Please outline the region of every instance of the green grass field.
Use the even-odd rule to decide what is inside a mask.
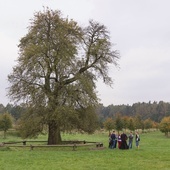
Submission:
[[[112,150],[108,148],[108,133],[95,133],[94,135],[80,134],[63,134],[62,137],[65,140],[81,140],[103,142],[105,147],[106,148],[102,150],[88,149],[77,148],[75,152],[70,148],[63,150],[56,148],[40,148],[42,149],[36,148],[32,151],[27,148],[23,149],[19,148],[8,148],[0,147],[0,170],[108,170],[112,169],[117,170],[161,170],[170,170],[170,138],[166,138],[163,133],[157,131],[148,133],[140,134],[141,138],[140,144],[140,148],[136,150],[135,143],[133,143],[133,149],[129,150],[122,150],[116,149]],[[6,141],[14,141],[21,140],[19,137],[9,136],[4,140],[0,135],[0,143]],[[39,140],[45,140],[47,136],[40,136]]]

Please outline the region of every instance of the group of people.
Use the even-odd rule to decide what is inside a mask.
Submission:
[[[122,134],[119,134],[117,135],[114,130],[110,135],[109,133],[109,148],[112,149],[117,148],[117,144],[118,144],[118,148],[121,149],[132,149],[133,140],[134,136],[132,132],[131,131],[129,135],[127,135],[123,132]],[[139,148],[139,145],[140,137],[138,132],[136,132],[135,139],[136,147]]]

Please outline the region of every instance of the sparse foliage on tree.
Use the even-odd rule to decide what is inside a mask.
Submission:
[[[126,130],[128,128],[129,118],[126,116],[124,116],[121,118],[123,123],[123,128]]]
[[[135,125],[135,129],[143,129],[143,123],[140,115],[138,114],[137,114],[134,119]]]
[[[119,130],[120,132],[123,128],[123,119],[122,119],[120,114],[117,114],[115,118],[115,128],[118,132],[119,134]]]
[[[12,126],[12,116],[8,113],[3,113],[5,114],[0,114],[0,131],[1,129],[4,133],[4,138],[6,138],[6,133]]]
[[[166,117],[164,117],[161,121],[159,127],[160,131],[164,133],[165,133],[166,136],[168,136],[170,131],[170,116]]]
[[[103,125],[104,123],[104,128],[109,131],[109,135],[110,134],[112,129],[114,129],[114,120],[112,118],[108,118],[104,121]]]
[[[39,134],[43,129],[43,125],[48,126],[48,144],[55,144],[61,142],[61,132],[75,128],[83,130],[90,133],[95,130],[96,117],[94,108],[98,103],[98,99],[96,89],[96,81],[100,78],[108,85],[112,85],[112,80],[108,73],[110,64],[117,65],[117,59],[119,58],[119,54],[113,48],[107,28],[103,25],[90,19],[88,27],[80,27],[75,21],[62,17],[61,11],[54,11],[47,8],[42,12],[36,12],[30,24],[28,32],[25,36],[21,38],[19,46],[19,55],[17,65],[13,68],[13,72],[7,77],[10,83],[9,92],[9,97],[15,101],[21,101],[26,103],[29,109],[26,114],[25,125],[21,122],[21,128],[29,131],[25,132],[26,136],[35,135]],[[33,122],[32,126],[30,127],[29,122]]]
[[[153,128],[153,126],[154,122],[150,119],[146,119],[143,123],[144,123],[144,129],[149,129]]]
[[[129,119],[128,128],[129,130],[134,131],[135,129],[135,125],[134,120],[131,116]]]

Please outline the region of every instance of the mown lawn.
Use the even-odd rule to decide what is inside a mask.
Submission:
[[[170,138],[166,138],[162,132],[156,131],[158,132],[153,132],[141,134],[140,148],[138,149],[135,148],[135,143],[133,143],[133,149],[129,150],[125,150],[113,149],[115,150],[108,149],[108,134],[104,133],[97,133],[93,135],[81,134],[77,134],[71,135],[67,134],[63,135],[63,140],[74,140],[72,139],[81,140],[103,142],[105,147],[105,150],[85,149],[77,148],[75,152],[70,148],[63,150],[59,150],[56,148],[49,149],[43,148],[39,149],[38,147],[31,151],[30,149],[10,148],[0,148],[0,170],[18,170],[23,169],[30,170],[108,170],[112,169],[119,170],[134,170],[132,169],[141,170],[155,170],[159,169],[164,170],[170,170]],[[14,141],[15,137],[8,137],[5,141]],[[45,140],[42,135],[39,140]],[[4,141],[1,137],[0,142]],[[15,140],[20,140],[18,138]]]

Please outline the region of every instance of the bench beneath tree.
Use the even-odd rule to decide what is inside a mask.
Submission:
[[[96,146],[96,148],[101,148],[103,147],[103,143],[99,142],[95,142],[79,141],[63,141],[63,144],[55,145],[39,144],[33,144],[27,145],[26,146],[27,142],[31,143],[40,142],[38,143],[44,142],[48,142],[46,141],[17,141],[15,142],[3,142],[0,146],[9,147],[22,147],[22,148],[26,147],[30,147],[30,150],[33,150],[35,148],[46,148],[61,147],[68,147],[72,148],[73,152],[74,151],[78,148],[76,147],[81,147]],[[21,143],[24,145],[14,145],[17,144],[21,144]]]
[[[92,146],[96,145],[96,147],[103,147],[103,143],[93,143],[79,144],[73,143],[75,144],[71,144],[59,145],[30,145],[30,150],[32,150],[37,147],[43,147],[41,148],[45,147],[49,148],[52,147],[50,148],[55,147],[71,147],[74,152],[78,147],[88,146]]]

